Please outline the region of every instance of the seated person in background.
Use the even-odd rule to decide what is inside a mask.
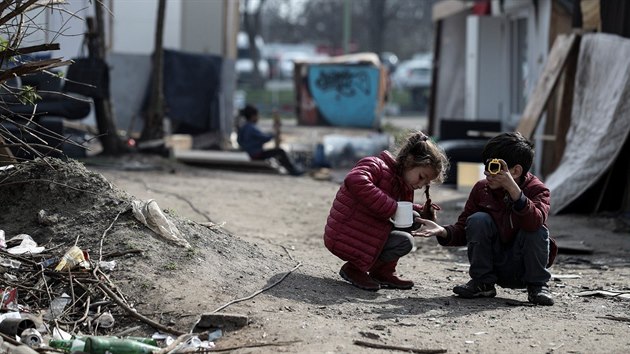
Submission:
[[[263,132],[258,128],[257,123],[259,119],[258,109],[249,104],[239,111],[239,116],[244,117],[246,121],[243,125],[239,127],[237,137],[237,142],[242,149],[247,152],[252,160],[262,160],[270,158],[276,158],[279,162],[291,175],[296,176],[304,174],[300,169],[296,167],[284,150],[280,148],[268,149],[263,149],[264,144],[274,138],[273,134]]]

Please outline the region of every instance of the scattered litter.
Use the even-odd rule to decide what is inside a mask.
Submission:
[[[61,296],[57,297],[51,301],[50,305],[49,310],[44,317],[46,319],[52,320],[57,318],[64,312],[65,308],[71,301],[71,297],[68,294],[64,293]],[[64,339],[63,337],[60,339]]]
[[[583,291],[575,294],[577,296],[597,296],[612,297],[621,298],[623,299],[630,300],[630,291],[616,291],[596,290],[591,290],[587,291]]]
[[[597,316],[597,318],[604,319],[613,320],[615,321],[630,322],[630,318],[629,317],[625,317],[608,315],[606,316]]]
[[[32,238],[30,235],[25,234],[21,234],[14,237],[7,241],[7,243],[15,241],[21,240],[20,245],[12,247],[7,249],[8,253],[16,255],[27,254],[25,253],[36,254],[40,253],[46,248],[42,247],[38,247],[36,242]]]
[[[93,321],[99,326],[99,327],[107,329],[108,328],[112,328],[114,325],[115,321],[113,315],[108,311],[104,312]]]
[[[583,242],[585,241],[570,241],[561,239],[557,240],[558,244],[558,252],[561,254],[594,254],[594,249]]]
[[[38,213],[38,220],[39,224],[46,226],[48,226],[56,224],[59,222],[59,216],[56,214],[49,215],[46,211],[42,209]]]
[[[11,337],[21,336],[23,332],[27,329],[35,329],[36,326],[33,320],[27,318],[23,318],[8,318],[3,320],[0,324],[0,332],[7,335]]]
[[[68,249],[56,267],[55,266],[55,271],[66,271],[74,268],[77,266],[82,266],[83,268],[90,269],[90,265],[87,261],[84,253],[78,246],[73,246],[69,249]]]
[[[7,268],[18,269],[20,268],[21,264],[21,262],[16,260],[0,257],[0,265]]]
[[[580,275],[572,274],[552,274],[552,279],[580,279],[581,277]]]
[[[396,350],[406,352],[416,353],[433,354],[445,353],[448,351],[445,349],[420,349],[411,347],[403,346],[392,345],[377,343],[368,342],[359,340],[354,340],[352,344],[356,345],[370,348],[392,350]]]
[[[60,340],[67,340],[72,339],[72,335],[69,333],[58,327],[54,327],[53,329],[53,333],[52,335],[53,339]]]
[[[372,134],[368,136],[350,136],[339,134],[328,134],[323,137],[323,151],[326,162],[333,168],[340,167],[349,167],[353,165],[361,158],[367,156],[375,156],[381,151],[387,149],[391,144],[392,136],[388,134]]]
[[[17,289],[15,288],[6,288],[2,290],[2,296],[0,309],[18,310],[17,297]]]
[[[71,338],[69,339],[51,339],[48,344],[48,346],[68,352],[74,353],[75,352],[83,352],[85,345],[85,340],[82,338]]]
[[[332,180],[333,177],[330,169],[328,168],[321,168],[312,171],[308,174],[314,179],[320,181],[328,181]]]
[[[98,264],[99,268],[107,271],[111,271],[115,268],[116,264],[116,261],[114,260],[110,261],[100,261]]]
[[[43,340],[42,336],[40,332],[34,328],[28,328],[24,330],[23,330],[20,336],[21,342],[32,348],[36,348],[42,345],[43,341]]]
[[[43,268],[47,268],[54,264],[57,264],[60,260],[60,258],[58,257],[53,257],[51,258],[45,259],[38,263],[36,264]]]
[[[100,336],[89,336],[85,341],[84,352],[91,353],[108,353],[106,352],[115,353],[151,353],[160,349],[161,348],[132,339]]]
[[[133,211],[134,216],[147,227],[162,237],[179,245],[187,248],[191,247],[187,241],[183,239],[181,234],[174,224],[169,220],[168,220],[159,207],[156,201],[152,199],[145,202],[137,200],[132,201]]]
[[[0,314],[0,323],[6,319],[9,318],[21,318],[21,314],[20,313],[16,311],[11,311],[13,312],[8,312]]]
[[[208,341],[214,341],[222,337],[223,336],[223,332],[221,329],[217,329],[213,331],[208,333]]]

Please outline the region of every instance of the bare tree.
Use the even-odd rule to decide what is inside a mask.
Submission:
[[[355,51],[366,51],[377,52],[392,51],[402,58],[407,58],[418,52],[431,51],[433,37],[432,32],[431,9],[436,0],[352,0],[352,30],[350,41]],[[301,8],[296,8],[295,3],[288,0],[270,0],[263,12],[263,32],[269,41],[291,43],[309,43],[328,48],[342,48],[343,16],[343,2],[338,0],[310,0]],[[284,18],[278,10],[283,7],[288,8],[291,3],[291,11],[284,11]]]
[[[93,97],[97,126],[99,133],[99,139],[103,148],[102,154],[114,156],[119,155],[125,151],[126,147],[118,136],[110,98],[109,85],[102,89],[107,91],[104,95],[97,97]],[[87,19],[88,27],[88,47],[90,57],[94,58],[107,65],[105,61],[105,30],[103,8],[104,4],[100,1],[95,1],[95,22],[89,18]]]
[[[164,136],[163,122],[164,118],[163,59],[163,38],[165,14],[166,0],[159,0],[158,6],[156,32],[155,33],[155,45],[152,57],[152,81],[149,102],[147,109],[145,123],[141,136],[141,140],[151,140],[162,139]]]
[[[302,26],[303,32],[303,40],[308,41],[313,41],[323,47],[340,49],[343,45],[342,41],[343,39],[343,2],[332,0],[315,0],[307,3],[303,10],[304,21]],[[351,35],[349,40],[353,41],[353,36]]]
[[[254,70],[253,71],[252,86],[255,87],[260,88],[264,86],[264,80],[260,72],[259,63],[261,58],[261,54],[256,43],[256,39],[262,33],[261,14],[266,0],[259,0],[256,4],[252,5],[249,0],[244,0],[244,7],[242,12],[243,16],[243,30],[247,33],[249,46],[249,52],[253,65]]]
[[[53,74],[49,70],[70,64],[70,61],[65,61],[60,58],[54,58],[43,60],[34,60],[24,56],[36,53],[59,49],[59,43],[46,43],[29,46],[22,46],[23,41],[34,32],[26,31],[28,26],[33,24],[35,15],[26,13],[32,11],[46,11],[48,6],[52,9],[55,2],[41,4],[36,0],[5,0],[0,3],[0,31],[3,36],[0,47],[0,164],[15,163],[16,159],[10,148],[23,150],[34,156],[43,156],[42,152],[60,152],[55,146],[51,146],[39,135],[43,133],[62,142],[65,138],[54,132],[46,130],[35,121],[35,108],[29,114],[17,113],[14,106],[32,107],[41,98],[35,89],[29,86],[20,87],[14,82],[21,77],[41,73]],[[5,123],[17,128],[20,134],[16,134],[6,127]],[[28,136],[36,141],[30,142],[23,139],[22,136]],[[33,26],[40,31],[39,26]]]

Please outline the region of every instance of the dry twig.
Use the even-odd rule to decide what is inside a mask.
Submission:
[[[216,313],[233,304],[236,303],[250,299],[256,296],[265,291],[270,289],[275,286],[281,282],[290,274],[302,265],[302,263],[298,263],[296,266],[289,271],[280,279],[276,282],[246,297],[238,299],[231,301],[212,311],[212,313]]]
[[[124,309],[127,313],[133,317],[142,321],[156,329],[169,333],[179,335],[185,334],[184,333],[173,328],[165,326],[153,320],[148,318],[132,309],[126,304],[110,289],[106,285],[101,283],[102,284],[98,284],[99,289],[106,293],[111,299]]]
[[[5,186],[16,184],[22,184],[32,182],[45,182],[53,184],[62,186],[76,191],[93,194],[95,195],[99,195],[99,193],[88,190],[84,190],[73,187],[66,184],[50,180],[44,179],[30,179],[28,180],[16,181],[3,183],[0,180],[0,187]]]
[[[216,348],[210,349],[203,351],[196,351],[196,353],[212,352],[216,352],[231,351],[246,348],[266,347],[271,346],[284,346],[302,342],[298,340],[294,341],[288,341],[268,343],[256,343],[246,344],[239,346],[230,347],[222,348]]]
[[[630,318],[628,317],[624,317],[608,315],[606,316],[597,316],[596,318],[612,320],[617,321],[626,322],[630,322]]]
[[[373,343],[359,340],[354,340],[353,342],[355,345],[372,348],[378,349],[393,350],[403,351],[407,352],[425,354],[432,354],[445,353],[448,351],[445,349],[420,349],[409,347],[389,345],[377,343]]]

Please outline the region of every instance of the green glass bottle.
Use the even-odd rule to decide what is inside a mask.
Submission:
[[[123,339],[128,339],[136,341],[154,346],[158,346],[158,345],[155,339],[151,338],[142,337],[130,336],[126,336],[128,337],[123,337]]]
[[[66,352],[70,353],[78,351],[83,351],[85,346],[85,340],[82,338],[74,338],[72,339],[64,340],[60,339],[58,340],[52,339],[48,342],[50,347],[60,349]]]
[[[124,339],[112,337],[88,337],[85,342],[84,352],[91,354],[104,354],[108,353],[123,354],[149,354],[160,349],[159,347],[147,344],[131,339]]]

